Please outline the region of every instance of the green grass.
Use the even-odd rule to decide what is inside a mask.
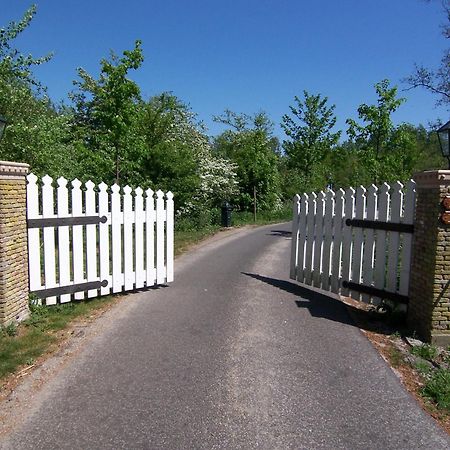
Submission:
[[[0,379],[16,371],[22,366],[31,364],[40,356],[44,353],[49,350],[50,346],[58,339],[56,332],[65,329],[73,319],[84,317],[113,301],[113,297],[100,297],[96,299],[46,307],[33,305],[30,306],[31,313],[30,318],[25,321],[18,326],[12,325],[1,329],[0,336]],[[15,328],[15,332],[11,331]]]
[[[435,371],[434,371],[422,390],[422,395],[434,401],[440,409],[443,409],[450,413],[450,371],[446,369],[440,369]]]
[[[421,345],[413,346],[411,349],[411,353],[414,355],[430,361],[437,356],[437,349],[435,346],[427,344],[423,344]]]
[[[210,226],[203,228],[199,229],[183,230],[176,230],[174,236],[174,251],[176,256],[182,253],[188,249],[191,245],[199,242],[206,238],[215,234],[220,230],[220,226]]]

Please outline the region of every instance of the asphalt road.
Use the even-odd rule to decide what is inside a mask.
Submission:
[[[282,449],[450,449],[450,439],[421,409],[360,331],[352,323],[343,305],[334,299],[311,293],[289,280],[289,240],[287,224],[243,230],[223,239],[215,240],[176,261],[176,281],[169,287],[132,295],[125,312],[114,314],[110,324],[95,336],[37,396],[21,425],[1,447],[11,449]]]

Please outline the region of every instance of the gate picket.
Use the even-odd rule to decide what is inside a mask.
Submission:
[[[146,285],[148,286],[153,285],[156,281],[156,271],[154,257],[154,251],[155,253],[154,244],[154,231],[156,218],[155,214],[154,201],[154,194],[153,190],[149,189],[146,192]]]
[[[397,290],[398,258],[399,254],[400,235],[399,232],[393,231],[389,231],[389,243],[388,260],[387,271],[386,290],[394,292]],[[402,190],[403,186],[400,182],[395,182],[392,186],[391,204],[390,221],[399,224],[403,205],[403,194]]]
[[[346,296],[350,295],[357,300],[379,304],[381,300],[404,303],[408,301],[408,292],[415,199],[415,183],[411,180],[405,188],[399,181],[390,186],[385,182],[378,188],[374,185],[367,187],[350,188],[345,191],[339,189],[335,194],[332,191],[298,195],[294,199],[294,216],[291,256],[291,278],[316,287]]]
[[[44,264],[45,288],[47,289],[56,287],[55,247],[55,227],[46,227],[43,232],[44,236]],[[53,179],[47,175],[42,178],[43,184],[42,188],[43,208],[43,218],[55,218],[54,207],[54,190],[52,185]],[[47,297],[46,304],[51,305],[57,302],[56,296]]]
[[[351,261],[352,249],[352,227],[345,225],[345,220],[353,218],[354,212],[354,196],[355,192],[353,188],[349,188],[345,193],[345,201],[344,218],[342,223],[343,227],[342,236],[342,280],[350,280],[351,273],[352,267]],[[342,295],[348,295],[349,292],[347,287],[342,287]]]
[[[74,283],[77,284],[84,282],[84,256],[83,249],[84,251],[83,238],[83,226],[81,225],[74,226],[72,231],[73,249],[73,269]],[[73,190],[72,188],[72,217],[78,217],[82,216],[82,201],[81,182],[77,179],[72,181]],[[79,300],[84,299],[84,292],[76,292],[74,296],[75,300]]]
[[[37,228],[28,228],[28,243],[29,253],[28,257],[29,263],[29,277],[30,291],[34,291],[42,289],[41,274],[41,257],[40,230]],[[39,195],[37,182],[38,178],[32,173],[27,176],[28,185],[27,186],[27,211],[28,219],[39,219]]]
[[[101,217],[105,216],[108,222],[99,224],[99,240],[100,272],[100,281],[107,280],[108,284],[107,286],[102,286],[100,290],[101,295],[107,295],[110,293],[111,289],[110,260],[109,231],[111,220],[108,208],[108,198],[107,185],[103,182],[99,185],[98,204],[99,216]]]
[[[316,287],[320,287],[321,283],[321,275],[322,255],[323,233],[324,214],[325,200],[325,193],[322,191],[320,191],[317,197],[316,204],[316,224],[314,236],[314,244],[313,275],[313,285]]]
[[[339,282],[341,277],[342,237],[344,210],[344,199],[345,193],[343,189],[339,189],[335,195],[334,215],[333,220],[332,253],[331,274],[332,274],[330,286],[332,292],[337,293],[339,292]]]
[[[314,252],[314,242],[315,226],[316,204],[317,195],[315,193],[311,193],[308,199],[308,211],[306,227],[306,235],[305,233],[306,243],[304,273],[304,283],[311,284],[312,280],[312,276]]]
[[[294,197],[293,208],[292,233],[291,235],[292,237],[293,245],[291,245],[291,253],[290,276],[291,279],[297,279],[296,268],[299,266],[298,261],[298,252],[299,248],[298,244],[299,232],[300,198],[298,194]]]
[[[87,281],[97,281],[97,251],[96,224],[86,225],[86,267]],[[92,216],[96,215],[96,205],[94,188],[94,184],[91,180],[84,184],[86,188],[85,195],[85,208],[86,216]],[[87,292],[88,299],[97,296],[97,289],[92,289]]]
[[[58,261],[59,271],[59,285],[62,286],[70,284],[70,271],[69,230],[69,226],[60,226],[58,229],[58,247],[59,257]],[[61,177],[57,181],[58,185],[57,192],[57,212],[58,218],[64,218],[69,217],[67,181],[65,178]],[[71,298],[70,294],[62,294],[59,301],[62,303],[70,302]]]
[[[324,238],[322,254],[322,274],[321,287],[325,290],[329,290],[330,284],[330,262],[332,255],[332,223],[334,211],[334,197],[335,195],[333,191],[329,189],[326,194],[325,199],[324,229]]]
[[[375,233],[373,229],[367,229],[365,232],[365,237],[364,250],[362,274],[363,284],[371,286],[373,283],[374,271],[374,241]],[[372,184],[366,192],[366,218],[371,221],[375,220],[377,205],[377,192],[378,190],[376,186]],[[366,302],[370,302],[371,296],[368,294],[362,294],[362,300]]]
[[[67,186],[67,180],[62,177],[57,180],[58,186],[54,199],[53,179],[48,176],[43,177],[42,194],[39,195],[38,177],[30,173],[27,178],[27,207],[29,250],[30,291],[34,293],[48,305],[70,301],[73,293],[75,300],[91,297],[141,288],[174,281],[174,205],[172,192],[157,191],[156,208],[152,190],[148,189],[144,198],[142,189],[138,187],[133,191],[130,186],[125,186],[121,195],[121,187],[114,183],[109,194],[107,185],[101,182],[97,189],[92,181],[86,182],[83,189],[81,182],[76,179],[71,182],[72,187],[70,195]],[[40,229],[43,229],[43,279],[41,283],[41,238]],[[42,197],[42,214],[38,214],[40,199]],[[58,240],[55,235],[56,228]]]
[[[137,290],[144,287],[145,282],[144,259],[144,236],[143,232],[144,226],[143,195],[143,190],[140,188],[136,188],[135,191],[135,262],[135,285]]]
[[[384,289],[385,285],[386,259],[387,248],[388,249],[386,236],[387,232],[384,230],[377,230],[375,253],[376,258],[375,262],[374,285],[376,289]],[[389,193],[390,187],[387,183],[383,183],[378,192],[378,215],[377,220],[383,222],[387,222],[390,203],[390,197]]]
[[[123,188],[124,193],[123,200],[123,236],[124,244],[123,242],[124,258],[124,280],[125,290],[132,290],[134,283],[133,260],[133,250],[132,239],[133,227],[132,204],[131,187],[127,185]]]

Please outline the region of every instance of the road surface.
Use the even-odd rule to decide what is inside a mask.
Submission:
[[[110,314],[109,321],[59,373],[44,386],[26,411],[23,421],[1,446],[6,449],[357,449],[450,449],[449,438],[402,387],[398,379],[351,320],[342,304],[334,299],[309,292],[289,280],[289,225],[274,225],[255,229],[240,230],[224,238],[211,241],[176,261],[176,280],[170,287],[133,294],[125,307]]]

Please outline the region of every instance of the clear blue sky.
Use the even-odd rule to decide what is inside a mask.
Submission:
[[[138,82],[145,98],[163,91],[171,91],[192,107],[214,135],[222,129],[212,121],[212,114],[219,114],[226,108],[239,112],[253,113],[263,109],[278,124],[296,95],[300,96],[303,90],[328,96],[331,102],[335,103],[339,129],[345,129],[345,118],[355,117],[358,104],[375,102],[373,85],[386,77],[403,89],[401,79],[411,73],[415,62],[433,67],[438,65],[446,42],[438,26],[445,20],[438,1],[427,3],[422,0],[338,0],[307,1],[299,0],[89,0],[39,0],[37,14],[31,25],[16,42],[22,52],[39,56],[53,50],[54,59],[36,70],[37,77],[47,86],[50,97],[55,101],[65,99],[76,76],[76,67],[82,67],[92,74],[98,75],[100,59],[108,55],[111,49],[118,53],[131,48],[137,38],[143,40],[145,63],[132,78]],[[395,115],[396,122],[426,123],[437,119],[448,120],[448,112],[434,107],[435,98],[425,91],[401,92],[408,100]],[[20,18],[31,2],[22,0],[2,0],[0,6],[0,27]],[[282,138],[282,131],[277,126],[276,133]]]

